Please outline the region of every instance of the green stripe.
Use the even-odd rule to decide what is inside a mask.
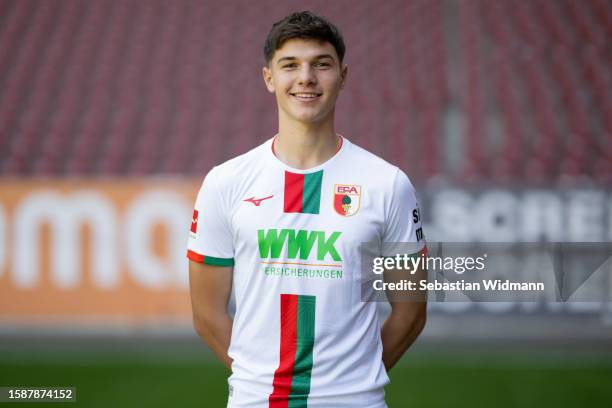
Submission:
[[[207,256],[204,256],[204,264],[218,266],[233,266],[234,264],[234,259],[232,258],[219,258]]]
[[[294,370],[288,404],[288,408],[307,408],[307,399],[310,391],[311,375],[313,362],[314,333],[316,296],[300,295],[298,298],[298,305],[296,351]]]
[[[304,186],[302,200],[302,213],[319,214],[321,191],[321,186],[323,173],[323,169],[317,172],[304,175]]]

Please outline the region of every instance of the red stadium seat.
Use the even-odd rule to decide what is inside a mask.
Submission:
[[[612,34],[612,4],[605,0],[514,1],[508,0],[351,2],[343,0],[326,5],[321,11],[341,26],[348,45],[349,82],[337,107],[339,133],[405,168],[419,184],[441,175],[465,184],[477,182],[504,183],[555,183],[563,174],[608,181],[612,143],[612,55],[608,44]],[[267,1],[256,3],[188,2],[65,2],[9,1],[0,16],[0,165],[0,174],[27,175],[103,174],[108,175],[172,173],[200,175],[214,164],[240,153],[272,136],[276,132],[275,107],[261,80],[261,43],[271,25],[269,10],[280,16],[294,6]],[[460,138],[462,152],[449,152],[447,142],[451,136]],[[461,154],[458,171],[446,161]]]

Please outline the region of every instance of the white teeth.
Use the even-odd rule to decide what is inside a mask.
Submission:
[[[316,97],[320,95],[317,94],[309,93],[295,93],[293,94],[295,97],[307,99],[311,99]]]

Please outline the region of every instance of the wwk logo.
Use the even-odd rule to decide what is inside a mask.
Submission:
[[[316,249],[316,259],[322,261],[328,256],[334,261],[343,261],[334,245],[342,232],[332,232],[328,238],[324,231],[313,231],[286,229],[270,229],[268,230],[258,230],[258,241],[260,256],[262,258],[280,258],[286,248],[287,258],[305,260],[309,258],[314,249]]]

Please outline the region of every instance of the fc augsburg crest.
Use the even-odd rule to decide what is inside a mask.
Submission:
[[[357,185],[348,185],[334,184],[334,208],[337,213],[343,216],[352,216],[359,210],[360,206],[361,187]]]

